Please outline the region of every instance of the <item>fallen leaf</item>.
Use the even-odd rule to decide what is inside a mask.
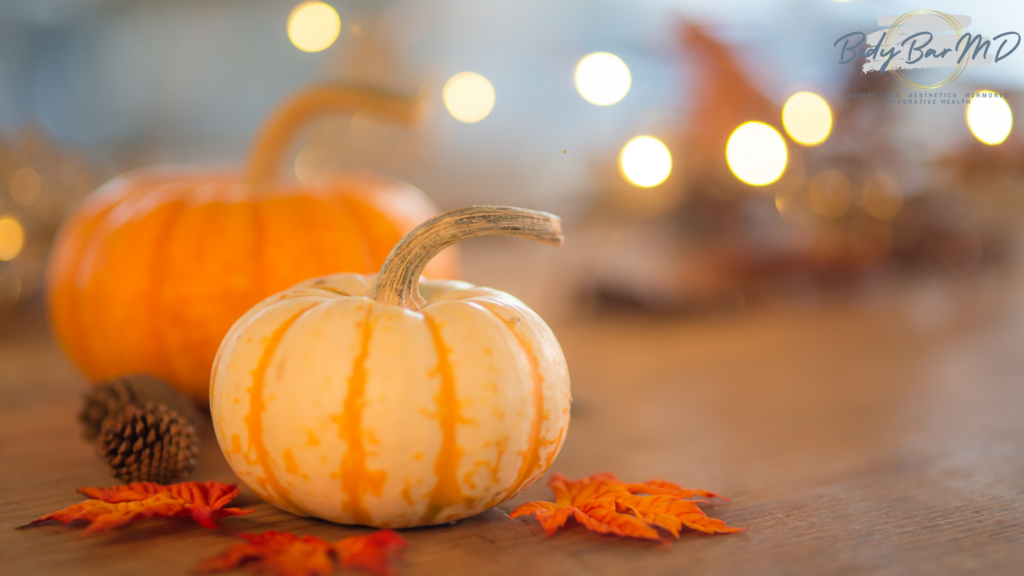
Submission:
[[[270,531],[259,534],[240,534],[246,542],[233,544],[220,554],[204,561],[198,566],[197,571],[206,573],[232,570],[244,566],[258,572],[262,571],[274,573],[278,576],[326,576],[334,572],[339,562],[345,567],[360,568],[381,576],[392,576],[391,560],[399,556],[408,543],[395,532],[390,530],[381,530],[368,535],[348,537],[335,543],[331,543],[311,535],[300,537],[293,534]]]
[[[254,511],[223,507],[238,496],[239,491],[235,485],[209,481],[202,483],[193,481],[167,485],[150,482],[139,482],[105,488],[85,487],[77,490],[84,495],[110,503],[141,501],[161,493],[170,493],[186,503],[189,514],[178,514],[178,516],[190,515],[199,524],[208,528],[217,528],[216,519],[228,516],[240,516]]]
[[[300,538],[293,534],[270,531],[260,534],[240,534],[246,543],[233,544],[220,554],[204,561],[198,566],[197,571],[206,573],[232,570],[247,565],[254,571],[263,571],[272,572],[281,576],[325,576],[331,574],[336,566],[334,547],[330,543],[316,537],[308,535]]]
[[[661,528],[678,538],[683,527],[711,534],[722,534],[738,532],[743,529],[727,526],[723,521],[708,517],[698,505],[707,501],[688,499],[694,497],[725,498],[710,491],[685,489],[675,484],[657,479],[642,483],[624,483],[610,473],[600,473],[578,480],[571,480],[555,472],[548,483],[555,495],[555,502],[536,501],[520,505],[510,514],[511,518],[532,514],[543,526],[548,536],[552,535],[572,517],[590,531],[627,537],[665,541],[657,529]]]
[[[709,498],[719,498],[723,500],[730,501],[730,499],[722,495],[710,491],[702,490],[687,489],[670,482],[658,479],[653,479],[643,483],[629,483],[625,484],[626,488],[632,493],[645,493],[653,495],[672,495],[681,498],[691,498],[695,496],[699,496]],[[605,473],[614,480],[618,481],[612,474]]]
[[[235,484],[226,484],[219,482],[208,481],[203,483],[193,481],[167,485],[151,482],[138,482],[104,488],[92,487],[81,487],[76,491],[92,498],[112,503],[143,500],[159,493],[166,492],[193,503],[202,503],[219,509],[239,494]]]
[[[334,548],[339,552],[343,567],[361,568],[380,576],[391,576],[394,572],[390,563],[392,559],[401,556],[403,549],[408,545],[407,541],[396,532],[391,530],[381,530],[364,536],[355,536],[346,538],[336,543]]]
[[[80,488],[79,492],[95,498],[43,516],[27,524],[23,528],[51,520],[66,524],[79,520],[89,522],[85,533],[92,533],[119,527],[134,521],[149,518],[191,517],[202,526],[209,528],[217,528],[216,520],[228,516],[241,516],[255,511],[236,508],[222,508],[238,494],[237,487],[216,482],[190,482],[166,486],[154,483],[145,482],[107,488]]]

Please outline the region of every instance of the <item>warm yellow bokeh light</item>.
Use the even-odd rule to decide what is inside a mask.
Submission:
[[[491,83],[484,77],[473,72],[462,72],[453,76],[448,80],[443,88],[442,96],[446,107],[453,117],[462,122],[469,123],[478,122],[490,114],[495,102],[495,91]]]
[[[832,125],[832,114],[826,101],[820,96],[811,92],[797,92],[787,100],[783,108],[782,117],[784,128],[792,139],[803,146],[815,146],[822,143],[828,138]]]
[[[831,218],[839,217],[846,213],[852,202],[852,186],[848,178],[840,171],[833,169],[826,169],[816,175],[810,182],[806,199],[808,207],[815,213],[822,217]]]
[[[322,2],[313,1],[299,3],[291,12],[287,22],[287,30],[289,38],[296,47],[305,52],[319,52],[331,46],[337,38],[341,29],[341,20],[334,8]]]
[[[861,196],[861,203],[865,211],[872,216],[881,220],[889,220],[896,216],[900,211],[903,205],[902,188],[897,180],[891,175],[877,171],[865,181]]]
[[[976,97],[971,100],[967,110],[967,120],[969,128],[978,140],[989,145],[997,145],[1002,143],[1010,133],[1012,126],[1012,112],[1005,99],[998,97]],[[978,93],[994,94],[989,91],[983,91]]]
[[[671,174],[672,162],[671,155],[667,147],[658,139],[650,136],[639,136],[632,139],[624,146],[620,155],[620,168],[625,178],[634,185],[641,187],[652,187],[662,183]]]
[[[2,216],[0,219],[0,261],[9,261],[14,259],[20,252],[24,243],[24,232],[23,228],[18,220],[11,216]]]
[[[11,179],[9,186],[9,192],[15,203],[21,206],[29,206],[39,197],[41,190],[41,180],[37,172],[29,167],[24,167],[15,172]]]
[[[301,184],[308,185],[312,185],[318,182],[325,172],[325,166],[327,162],[323,148],[315,146],[311,144],[306,144],[297,154],[294,163],[294,170],[296,178]]]
[[[772,127],[761,122],[751,121],[739,126],[732,134],[727,143],[726,156],[729,167],[736,177],[745,183],[756,186],[762,186],[776,182],[786,168],[788,153],[782,136]]]
[[[629,70],[625,63],[615,55],[603,52],[590,54],[582,59],[577,66],[575,74],[575,81],[578,91],[585,100],[596,105],[606,106],[620,101],[629,91],[631,84],[631,78]]]

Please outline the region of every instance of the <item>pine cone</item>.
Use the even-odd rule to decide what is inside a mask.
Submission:
[[[125,483],[147,481],[165,484],[173,482],[187,475],[196,465],[198,454],[198,441],[193,424],[186,418],[164,405],[148,403],[142,407],[129,404],[119,416],[107,418],[103,423],[99,436],[99,445],[101,453],[116,477]]]
[[[88,438],[93,439],[99,435],[102,424],[109,416],[119,416],[128,405],[142,406],[148,403],[156,405],[165,405],[180,415],[189,419],[194,425],[198,422],[196,409],[190,400],[167,383],[159,378],[143,374],[124,376],[100,383],[84,395],[83,407],[78,417],[84,427],[83,433]]]

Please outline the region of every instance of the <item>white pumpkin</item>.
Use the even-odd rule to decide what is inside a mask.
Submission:
[[[563,444],[569,421],[569,377],[560,347],[548,326],[524,304],[506,293],[457,281],[418,281],[424,265],[443,248],[470,237],[488,234],[515,235],[558,245],[561,241],[559,219],[547,214],[506,207],[471,207],[439,215],[409,233],[393,250],[377,277],[342,273],[305,282],[265,300],[240,318],[223,341],[213,368],[210,403],[217,440],[237,476],[268,502],[293,513],[343,523],[395,528],[451,522],[483,511],[519,493],[549,468]]]

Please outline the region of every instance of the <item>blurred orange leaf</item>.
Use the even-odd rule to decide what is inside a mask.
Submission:
[[[309,535],[299,538],[293,534],[269,531],[261,534],[240,534],[247,543],[237,543],[230,546],[220,554],[203,561],[197,568],[197,572],[211,572],[228,571],[247,565],[254,571],[263,571],[272,572],[281,576],[326,576],[335,570],[334,547],[328,542]]]
[[[572,517],[590,531],[627,537],[665,541],[657,529],[661,528],[678,538],[683,527],[711,534],[724,534],[737,532],[743,529],[727,526],[723,521],[708,517],[698,505],[707,501],[688,499],[694,497],[725,498],[713,492],[687,489],[666,481],[657,479],[642,483],[624,483],[610,473],[600,473],[578,480],[571,480],[555,472],[549,482],[557,500],[553,503],[541,501],[525,503],[511,512],[512,518],[531,514],[541,523],[548,535],[552,535]]]
[[[89,522],[85,532],[92,533],[119,527],[133,521],[148,518],[190,517],[203,526],[209,528],[217,528],[216,520],[223,517],[250,514],[253,510],[223,507],[238,495],[236,486],[215,482],[189,482],[165,486],[149,482],[144,482],[106,488],[79,488],[79,492],[94,498],[41,517],[22,527],[30,526],[54,519],[65,524],[79,520]]]
[[[343,566],[349,568],[361,568],[381,576],[391,576],[394,572],[390,564],[391,559],[400,556],[404,548],[408,545],[407,541],[396,532],[391,530],[382,530],[363,536],[355,536],[346,538],[336,543],[335,547],[340,555]]]
[[[244,566],[256,571],[271,572],[279,576],[326,576],[334,572],[339,561],[344,566],[364,569],[380,576],[390,576],[394,573],[390,561],[400,555],[407,542],[395,532],[390,530],[381,530],[365,536],[348,537],[334,544],[310,535],[299,537],[293,534],[270,531],[260,534],[240,534],[246,542],[232,545],[220,554],[203,561],[196,570],[200,572],[215,572],[231,570]]]

